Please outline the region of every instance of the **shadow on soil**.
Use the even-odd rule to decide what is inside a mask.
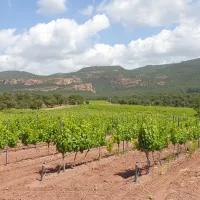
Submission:
[[[127,179],[131,177],[135,176],[135,170],[125,170],[127,171],[120,172],[115,174],[115,175],[120,176],[125,179]]]
[[[66,163],[65,168],[65,170],[67,170],[75,168],[82,165],[87,165],[87,164],[95,161],[99,161],[99,159],[98,158],[94,158],[94,159],[89,160],[86,162],[80,162],[75,164],[75,166],[72,165],[72,163]],[[45,174],[48,174],[59,173],[63,171],[63,166],[57,165],[56,167],[52,168],[45,168]],[[101,157],[102,158],[107,158],[113,156],[113,154],[106,154]],[[41,170],[37,173],[41,174],[42,172],[42,170]]]
[[[56,167],[52,168],[45,168],[45,174],[46,174],[61,173],[59,172],[63,171],[63,166],[57,165]],[[85,164],[87,163],[80,163],[76,164],[73,168],[71,164],[66,164],[65,166],[65,170],[73,169],[74,168],[81,165]],[[39,173],[40,175],[42,172],[42,170],[40,170]],[[88,163],[91,162],[90,160]]]
[[[114,175],[119,176],[120,176],[125,179],[127,179],[131,177],[135,176],[135,169],[131,169],[120,172],[119,172]],[[93,158],[95,159],[88,160],[86,164],[86,162],[80,162],[75,164],[77,165],[73,166],[72,163],[66,163],[65,168],[67,170],[75,168],[82,165],[87,165],[89,163],[96,161],[98,161],[98,158]],[[46,176],[48,174],[59,173],[63,171],[63,166],[58,165],[55,167],[49,168],[45,168],[45,172]],[[138,175],[141,176],[146,174],[147,170],[147,166],[145,164],[144,166],[138,169]],[[106,154],[101,157],[102,158],[107,158],[112,156],[116,154]],[[161,159],[162,162],[166,162],[168,161],[168,157],[165,157]],[[159,164],[158,160],[157,159],[155,163],[151,163],[151,167]],[[172,160],[176,158],[176,154],[172,154],[170,155]],[[37,173],[41,174],[42,172],[42,170],[41,170]]]

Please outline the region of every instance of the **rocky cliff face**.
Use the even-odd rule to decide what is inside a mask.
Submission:
[[[22,79],[0,80],[0,84],[9,84],[13,85],[22,84],[26,86],[36,85],[48,83],[50,84],[50,83],[58,85],[69,85],[73,83],[80,83],[81,81],[81,79],[77,77],[73,76],[75,77],[69,78],[54,78],[38,79]]]
[[[107,76],[103,71],[91,71],[87,73],[84,73],[83,79],[82,79],[77,76],[72,75],[71,77],[67,78],[53,78],[47,77],[39,78],[32,79],[34,78],[28,79],[21,78],[19,79],[1,79],[0,81],[0,85],[8,85],[13,86],[12,90],[23,91],[40,91],[44,92],[59,91],[71,91],[69,92],[77,91],[81,91],[90,92],[96,95],[96,91],[93,84],[91,83],[95,84],[98,80],[98,84],[104,84],[105,80],[109,81],[112,88],[129,88],[138,86],[141,87],[150,86],[152,85],[163,86],[165,85],[168,78],[168,76],[164,76],[166,75],[155,77],[153,80],[145,81],[145,79],[142,75],[136,78],[128,78],[124,76],[124,75],[120,73],[116,74],[111,77]],[[104,73],[105,74],[99,75],[102,73]],[[100,85],[95,85],[98,86]]]
[[[94,95],[96,92],[91,83],[84,83],[86,84],[74,85],[70,87],[63,87],[55,86],[41,87],[29,88],[17,89],[17,91],[39,91],[43,92],[58,91],[64,91],[62,90],[69,91],[83,91],[92,92]]]
[[[84,83],[86,84],[75,85],[71,86],[73,87],[65,88],[65,90],[72,91],[88,91],[93,93],[94,95],[96,92],[91,83]]]
[[[7,85],[14,86],[14,90],[21,91],[40,91],[44,92],[57,91],[63,90],[70,91],[86,91],[94,93],[96,93],[96,92],[92,84],[90,83],[82,83],[81,79],[76,76],[72,76],[71,78],[53,78],[33,79],[26,79],[20,78],[22,79],[4,79],[0,80],[0,85]],[[17,88],[17,85],[21,85],[25,87],[22,88]]]
[[[149,81],[145,81],[144,77],[142,81],[142,79],[130,78],[123,77],[125,76],[122,74],[120,74],[116,76],[111,80],[111,86],[113,87],[118,86],[116,87],[126,88],[138,86],[142,87],[146,86],[157,85],[164,86],[166,83],[167,78],[168,80],[168,76],[163,76],[157,77],[153,80]]]

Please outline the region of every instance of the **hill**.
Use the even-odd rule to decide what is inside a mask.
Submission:
[[[0,72],[0,91],[3,92],[27,91],[31,92],[48,93],[77,93],[85,95],[95,95],[99,96],[122,95],[144,94],[149,92],[156,93],[164,92],[166,93],[173,92],[196,93],[200,93],[200,59],[196,59],[173,64],[159,65],[150,65],[136,69],[128,70],[125,69],[120,66],[96,66],[84,68],[76,72],[70,73],[59,73],[46,76],[39,76],[27,72],[15,71]]]
[[[27,79],[32,78],[36,78],[40,76],[38,76],[28,72],[22,71],[3,71],[5,72],[0,72],[0,79],[16,79],[25,78]]]

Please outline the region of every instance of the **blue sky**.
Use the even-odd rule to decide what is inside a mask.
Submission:
[[[39,23],[47,23],[58,18],[66,18],[75,19],[79,24],[83,23],[88,20],[92,16],[85,16],[80,13],[80,10],[84,9],[89,5],[98,5],[103,1],[99,0],[94,1],[92,0],[69,0],[67,5],[68,9],[67,12],[55,14],[56,15],[40,15],[36,14],[36,10],[38,9],[37,5],[36,0],[2,0],[3,2],[0,8],[0,17],[1,21],[0,25],[0,29],[16,28],[19,33],[24,31],[24,29],[28,29],[35,25]],[[100,33],[100,41],[112,45],[118,43],[123,43],[128,44],[131,40],[141,38],[143,39],[149,36],[154,35],[160,32],[163,27],[154,27],[150,29],[145,27],[135,30],[130,27],[124,28],[122,24],[118,24],[114,23],[111,28],[105,30]]]
[[[65,72],[74,71],[83,67],[93,65],[112,65],[119,64],[126,68],[134,68],[150,64],[157,64],[173,62],[177,62],[193,58],[199,57],[200,48],[197,41],[200,43],[200,20],[199,16],[200,0],[159,0],[161,1],[154,0],[150,1],[144,0],[63,0],[1,0],[0,5],[0,71],[9,70],[24,70],[41,74],[48,74],[56,72]],[[192,52],[188,52],[189,47],[193,49]]]

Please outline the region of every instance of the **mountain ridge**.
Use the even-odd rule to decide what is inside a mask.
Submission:
[[[138,93],[147,93],[154,92],[152,93],[169,92],[195,92],[200,91],[200,58],[176,63],[160,65],[149,65],[142,67],[128,70],[118,65],[114,66],[93,66],[80,69],[76,72],[64,73],[59,73],[48,75],[35,75],[35,74],[23,71],[8,71],[0,72],[0,92],[14,92],[18,91],[50,93],[64,93],[68,94],[75,93],[80,93],[86,95],[121,95],[132,95]]]
[[[133,71],[140,70],[146,68],[158,67],[163,66],[163,67],[176,65],[194,62],[199,65],[200,61],[200,58],[195,58],[197,59],[193,59],[179,62],[175,63],[161,64],[150,65],[146,65],[141,67],[130,69],[123,68],[122,66],[118,65],[101,66],[94,66],[84,67],[76,71],[72,72],[60,72],[47,75],[40,75],[25,71],[18,70],[14,70],[0,71],[0,76],[3,73],[25,73],[36,76],[43,77],[53,76],[60,75],[72,74],[78,72],[85,72],[90,71],[96,68],[98,69],[107,68],[107,69],[109,68],[122,69],[128,71]]]

